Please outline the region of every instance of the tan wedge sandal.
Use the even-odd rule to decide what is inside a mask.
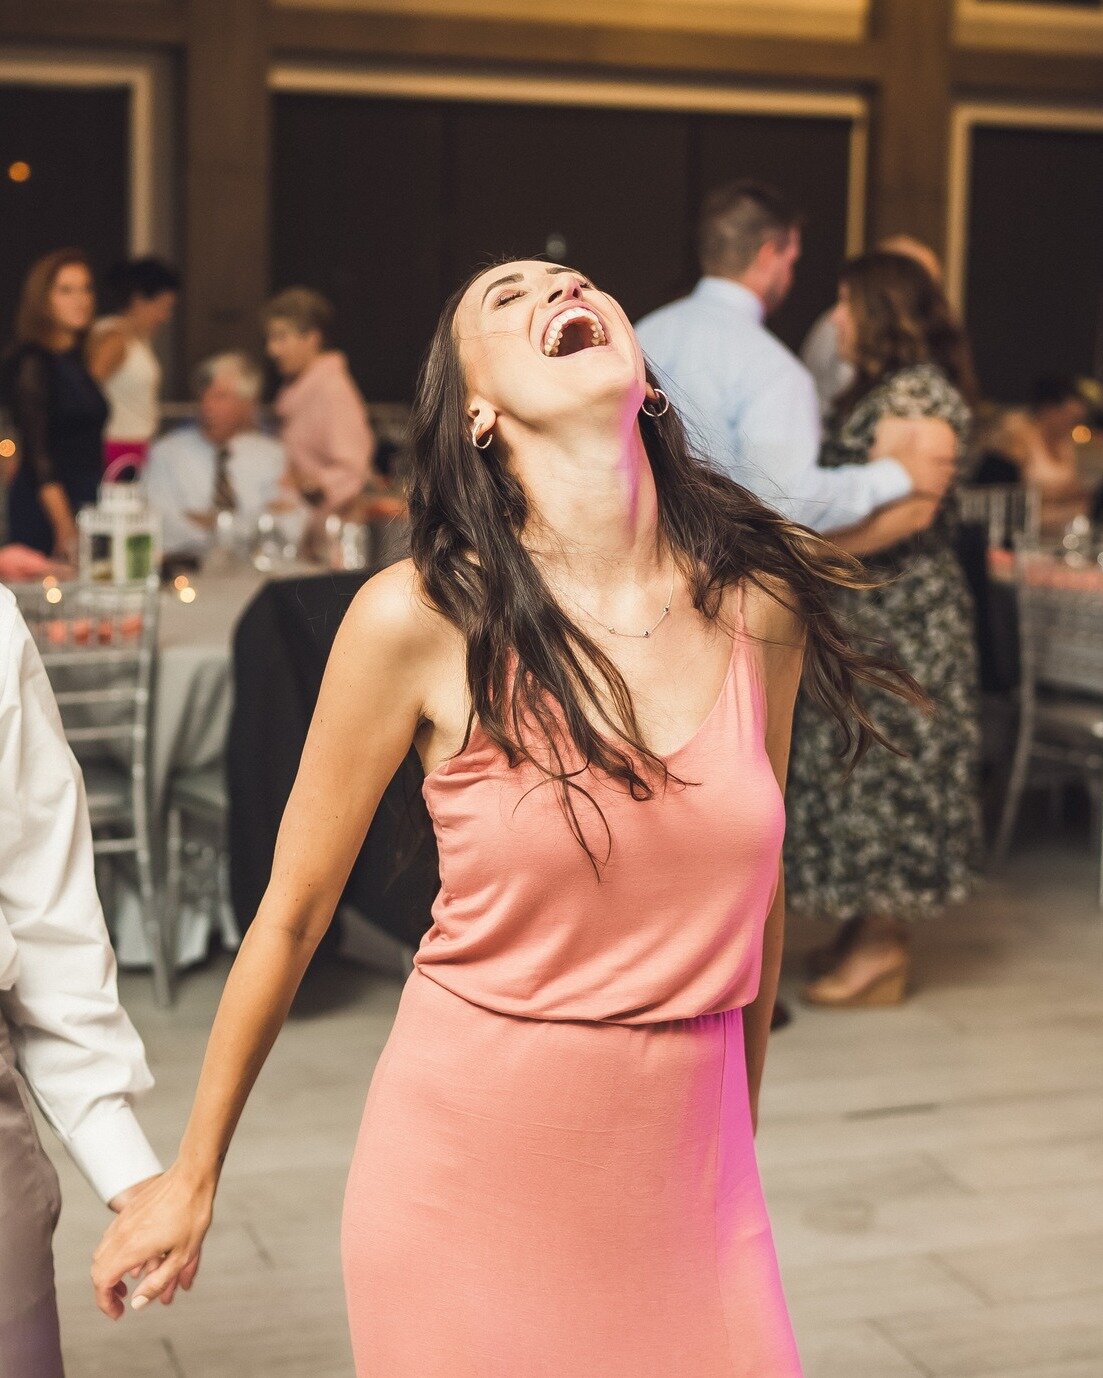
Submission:
[[[823,980],[811,983],[802,989],[801,998],[805,1003],[816,1007],[845,1009],[889,1007],[903,1003],[907,997],[910,972],[910,962],[906,957],[898,966],[874,976],[864,985],[840,995],[831,994],[823,989]]]

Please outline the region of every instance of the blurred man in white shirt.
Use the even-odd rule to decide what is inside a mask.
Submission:
[[[166,554],[202,556],[212,544],[219,512],[231,512],[235,529],[248,533],[255,527],[258,517],[276,502],[286,461],[282,445],[257,429],[257,409],[263,381],[260,371],[244,354],[228,353],[213,357],[200,366],[195,377],[199,405],[199,424],[178,429],[153,443],[145,471],[145,485],[150,504],[163,518],[163,545]]]
[[[703,275],[691,294],[648,315],[635,327],[641,346],[682,415],[701,452],[762,501],[791,519],[826,534],[857,524],[880,508],[919,492],[942,495],[951,479],[956,445],[950,428],[940,421],[890,418],[881,424],[869,463],[823,468],[818,465],[822,429],[819,404],[810,372],[765,325],[765,318],[780,306],[790,290],[801,248],[800,219],[775,188],[745,180],[719,188],[706,199],[701,218],[699,250]]]
[[[5,1378],[63,1378],[52,1259],[52,1237],[60,1209],[57,1175],[40,1142],[31,1113],[30,1095],[100,1198],[117,1211],[161,1167],[132,1111],[133,1098],[153,1085],[141,1041],[118,1001],[115,963],[94,882],[92,844],[82,777],[67,744],[42,662],[9,590],[0,586],[0,1374]]]

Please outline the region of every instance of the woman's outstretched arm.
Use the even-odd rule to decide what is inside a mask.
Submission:
[[[192,1110],[175,1163],[143,1190],[109,1228],[95,1254],[92,1276],[98,1306],[111,1318],[122,1316],[126,1273],[154,1256],[164,1259],[137,1287],[131,1304],[137,1309],[180,1282],[189,1286],[209,1224],[221,1168],[246,1100],[284,1021],[297,988],[330,920],[381,796],[410,747],[422,716],[422,699],[434,643],[431,615],[419,602],[408,561],[375,577],[358,593],[335,640],[292,793],[283,816],[268,888],[231,969],[210,1035]]]

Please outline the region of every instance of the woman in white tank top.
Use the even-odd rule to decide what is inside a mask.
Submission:
[[[105,469],[127,459],[140,467],[159,426],[162,370],[151,341],[173,316],[180,278],[169,266],[156,258],[142,258],[119,265],[109,276],[107,285],[121,305],[119,314],[99,319],[89,336],[88,365],[109,401],[110,413],[105,433]]]

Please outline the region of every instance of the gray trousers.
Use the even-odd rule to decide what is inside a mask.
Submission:
[[[0,1012],[0,1378],[63,1378],[51,1239],[60,1214],[61,1201],[57,1175],[40,1142],[31,1111],[29,1092],[17,1068],[6,1023]]]

